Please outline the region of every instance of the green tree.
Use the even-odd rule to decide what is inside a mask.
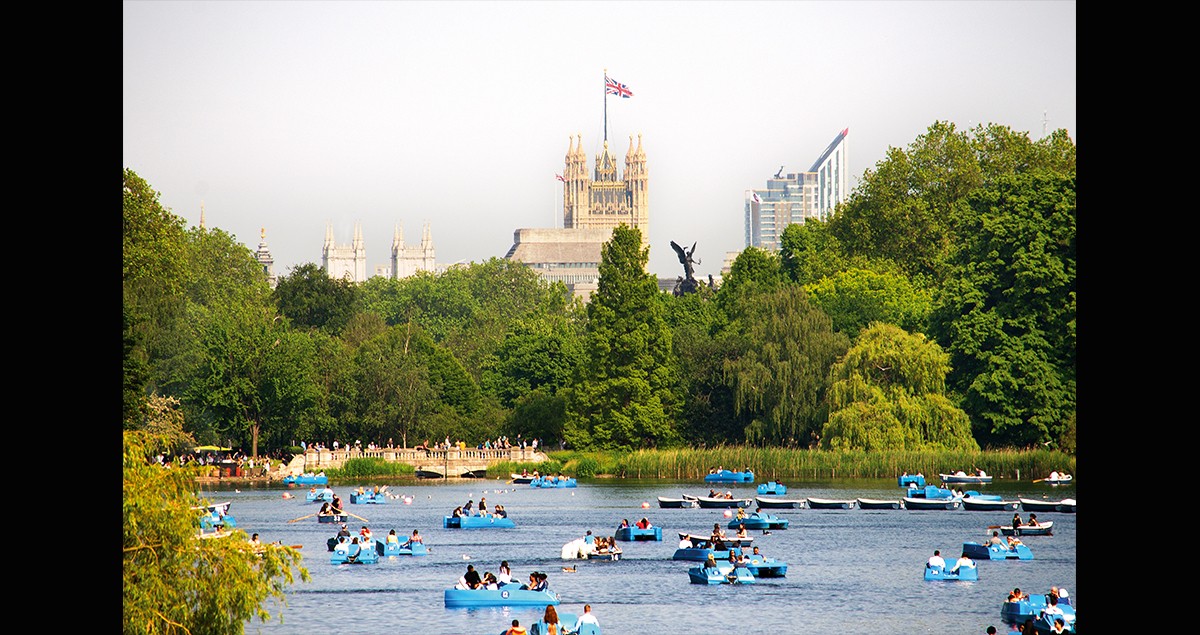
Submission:
[[[932,308],[932,298],[930,293],[913,285],[905,275],[898,273],[878,272],[866,269],[852,268],[826,277],[815,283],[804,286],[813,302],[830,316],[835,330],[846,333],[852,340],[871,322],[881,322],[894,324],[908,331],[923,331]]]
[[[641,231],[622,224],[613,231],[612,237],[602,248],[598,287],[587,307],[587,357],[571,397],[571,410],[564,436],[574,448],[626,449],[673,443],[677,436],[673,423],[678,401],[671,391],[675,383],[670,370],[671,334],[664,320],[656,278],[645,271],[649,248],[641,248]]]
[[[1022,446],[1060,439],[1069,424],[1073,429],[1075,408],[1076,190],[1074,173],[1063,175],[1046,170],[1010,175],[968,198],[963,247],[951,259],[955,272],[936,297],[930,330],[950,354],[953,369],[948,385],[962,396],[964,408],[974,421],[976,437],[985,443]]]
[[[832,383],[827,394],[829,417],[821,432],[821,446],[826,449],[855,449],[869,451],[905,449],[958,449],[978,451],[979,447],[972,435],[968,416],[945,397],[945,378],[949,370],[949,356],[934,342],[927,340],[923,334],[910,334],[892,324],[874,323],[861,333],[854,345],[830,370]]]
[[[724,366],[726,383],[733,389],[737,413],[752,420],[745,430],[746,441],[793,446],[811,444],[826,416],[823,402],[829,368],[850,345],[846,335],[834,332],[829,316],[810,302],[805,291],[797,285],[789,285],[773,292],[757,296],[754,301],[744,301],[744,312],[734,325],[735,330],[744,334],[745,341],[738,356],[726,359]]]
[[[829,229],[828,224],[816,219],[807,219],[803,224],[797,223],[789,224],[780,235],[780,256],[782,272],[790,281],[802,284],[810,284],[818,282],[824,278],[848,268],[850,259],[843,251],[837,238]]]
[[[145,407],[145,388],[150,378],[150,372],[143,353],[137,346],[137,335],[132,322],[132,316],[128,306],[123,304],[122,310],[123,326],[123,354],[122,358],[123,370],[122,401],[124,430],[135,429],[140,425],[146,414]]]
[[[304,583],[311,580],[300,553],[290,547],[269,545],[259,553],[249,543],[241,529],[228,538],[197,540],[198,516],[194,508],[206,502],[195,498],[193,477],[187,469],[165,469],[150,460],[147,446],[156,444],[145,433],[125,431],[123,443],[123,595],[122,616],[124,633],[179,635],[189,633],[242,634],[247,621],[256,618],[265,623],[272,617],[262,606],[269,597],[286,603],[285,590],[299,577]]]
[[[324,269],[312,263],[306,263],[292,268],[289,274],[279,278],[274,293],[281,314],[289,318],[293,326],[299,328],[320,329],[332,334],[339,334],[358,309],[360,293],[355,284],[347,279],[332,279]]]
[[[784,286],[788,282],[783,272],[780,258],[778,254],[752,246],[744,249],[734,260],[729,275],[725,276],[717,294],[717,303],[722,312],[732,320],[739,317],[747,303],[753,303],[756,296],[764,296]]]
[[[414,324],[392,326],[384,333],[362,344],[355,353],[354,380],[358,399],[357,412],[360,428],[348,432],[374,439],[399,438],[402,447],[408,447],[408,437],[431,433],[422,424],[438,411],[439,403],[437,391],[431,384],[429,369],[414,343]]]

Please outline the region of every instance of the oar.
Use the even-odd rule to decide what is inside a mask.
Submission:
[[[315,514],[311,514],[294,519],[287,521],[289,523],[297,522],[298,521],[316,516],[319,514],[313,513]]]
[[[1040,478],[1032,481],[1032,483],[1036,483],[1041,482],[1046,480],[1048,480],[1044,478]]]
[[[355,518],[360,520],[364,522],[370,522],[369,520],[360,516],[344,511],[341,512],[341,514],[347,515]]]
[[[994,525],[990,525],[992,526],[987,526],[987,529],[991,530],[998,529],[1002,528],[1002,526]]]

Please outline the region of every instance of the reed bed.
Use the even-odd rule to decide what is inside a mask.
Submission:
[[[891,479],[905,472],[929,476],[961,470],[969,472],[978,467],[996,478],[1029,480],[1046,477],[1053,469],[1075,474],[1075,457],[1057,451],[1043,450],[1001,450],[974,452],[954,450],[931,450],[886,452],[834,451],[743,446],[721,446],[712,448],[695,448],[640,450],[628,452],[581,452],[565,451],[548,453],[555,465],[550,473],[561,471],[573,476],[612,476],[630,478],[700,479],[715,467],[737,471],[750,468],[759,482],[770,480]],[[522,467],[532,470],[529,465],[515,464],[513,471],[519,472]],[[538,467],[543,474],[548,472]]]

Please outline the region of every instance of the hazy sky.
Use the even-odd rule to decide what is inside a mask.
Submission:
[[[1038,137],[1062,127],[1076,140],[1076,5],[1075,1],[609,2],[353,2],[151,1],[123,2],[123,165],[146,179],[172,211],[196,226],[203,204],[207,226],[224,229],[255,250],[263,227],[280,276],[301,263],[319,263],[327,225],[332,222],[337,243],[350,243],[355,222],[362,224],[369,273],[389,260],[394,225],[401,223],[408,245],[416,245],[429,222],[439,264],[505,256],[519,227],[561,227],[562,188],[557,180],[572,136],[581,133],[591,169],[604,139],[604,73],[630,87],[632,99],[608,98],[608,139],[622,167],[630,136],[641,134],[649,172],[651,272],[671,278],[684,272],[669,242],[696,243],[697,277],[719,273],[725,253],[745,248],[744,197],[778,171],[806,171],[838,132],[846,128],[851,188],[894,147],[906,147],[938,119],[962,127],[991,122]]]

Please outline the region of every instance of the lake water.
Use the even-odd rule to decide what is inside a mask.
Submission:
[[[516,618],[526,627],[541,618],[542,608],[445,608],[442,594],[473,564],[479,571],[496,571],[501,560],[508,560],[515,579],[525,581],[533,570],[549,573],[550,588],[560,594],[559,612],[579,613],[590,602],[605,635],[653,633],[761,633],[982,634],[989,624],[1006,633],[999,609],[1012,587],[1043,594],[1053,585],[1068,587],[1077,605],[1076,513],[1036,512],[1041,521],[1054,521],[1054,535],[1023,537],[1035,557],[1029,561],[980,561],[977,582],[924,582],[923,564],[936,548],[952,563],[965,541],[985,542],[989,525],[1008,525],[1013,512],[964,511],[771,509],[766,512],[791,520],[789,529],[751,533],[764,555],[788,562],[786,578],[760,578],[755,585],[691,585],[686,569],[698,563],[672,560],[680,531],[707,535],[716,521],[725,527],[724,509],[659,509],[656,497],[705,496],[713,485],[697,482],[598,479],[581,481],[578,488],[546,489],[482,479],[449,482],[418,481],[389,487],[390,492],[413,497],[411,505],[390,499],[386,505],[349,504],[350,484],[334,485],[349,511],[370,521],[348,520],[353,533],[366,523],[378,539],[393,529],[403,537],[418,528],[431,552],[429,556],[382,558],[374,565],[332,565],[325,543],[337,528],[310,518],[292,523],[288,520],[316,512],[320,505],[304,501],[305,488],[230,486],[200,492],[213,503],[229,500],[239,528],[266,541],[300,546],[312,582],[291,585],[285,607],[269,601],[270,622],[248,621],[247,633],[346,633],[499,634]],[[611,536],[622,518],[634,522],[644,516],[663,529],[663,542],[618,542],[624,551],[621,561],[561,560],[562,545],[591,532]],[[786,497],[899,499],[903,492],[893,481],[789,482]],[[502,503],[517,526],[513,529],[442,529],[442,517],[483,494],[491,505]],[[1053,488],[1042,484],[1000,483],[975,488],[1006,498],[1075,498],[1075,486]],[[755,497],[757,484],[722,484],[738,498]],[[576,566],[575,573],[562,573],[563,566]],[[284,500],[285,490],[298,497]]]

